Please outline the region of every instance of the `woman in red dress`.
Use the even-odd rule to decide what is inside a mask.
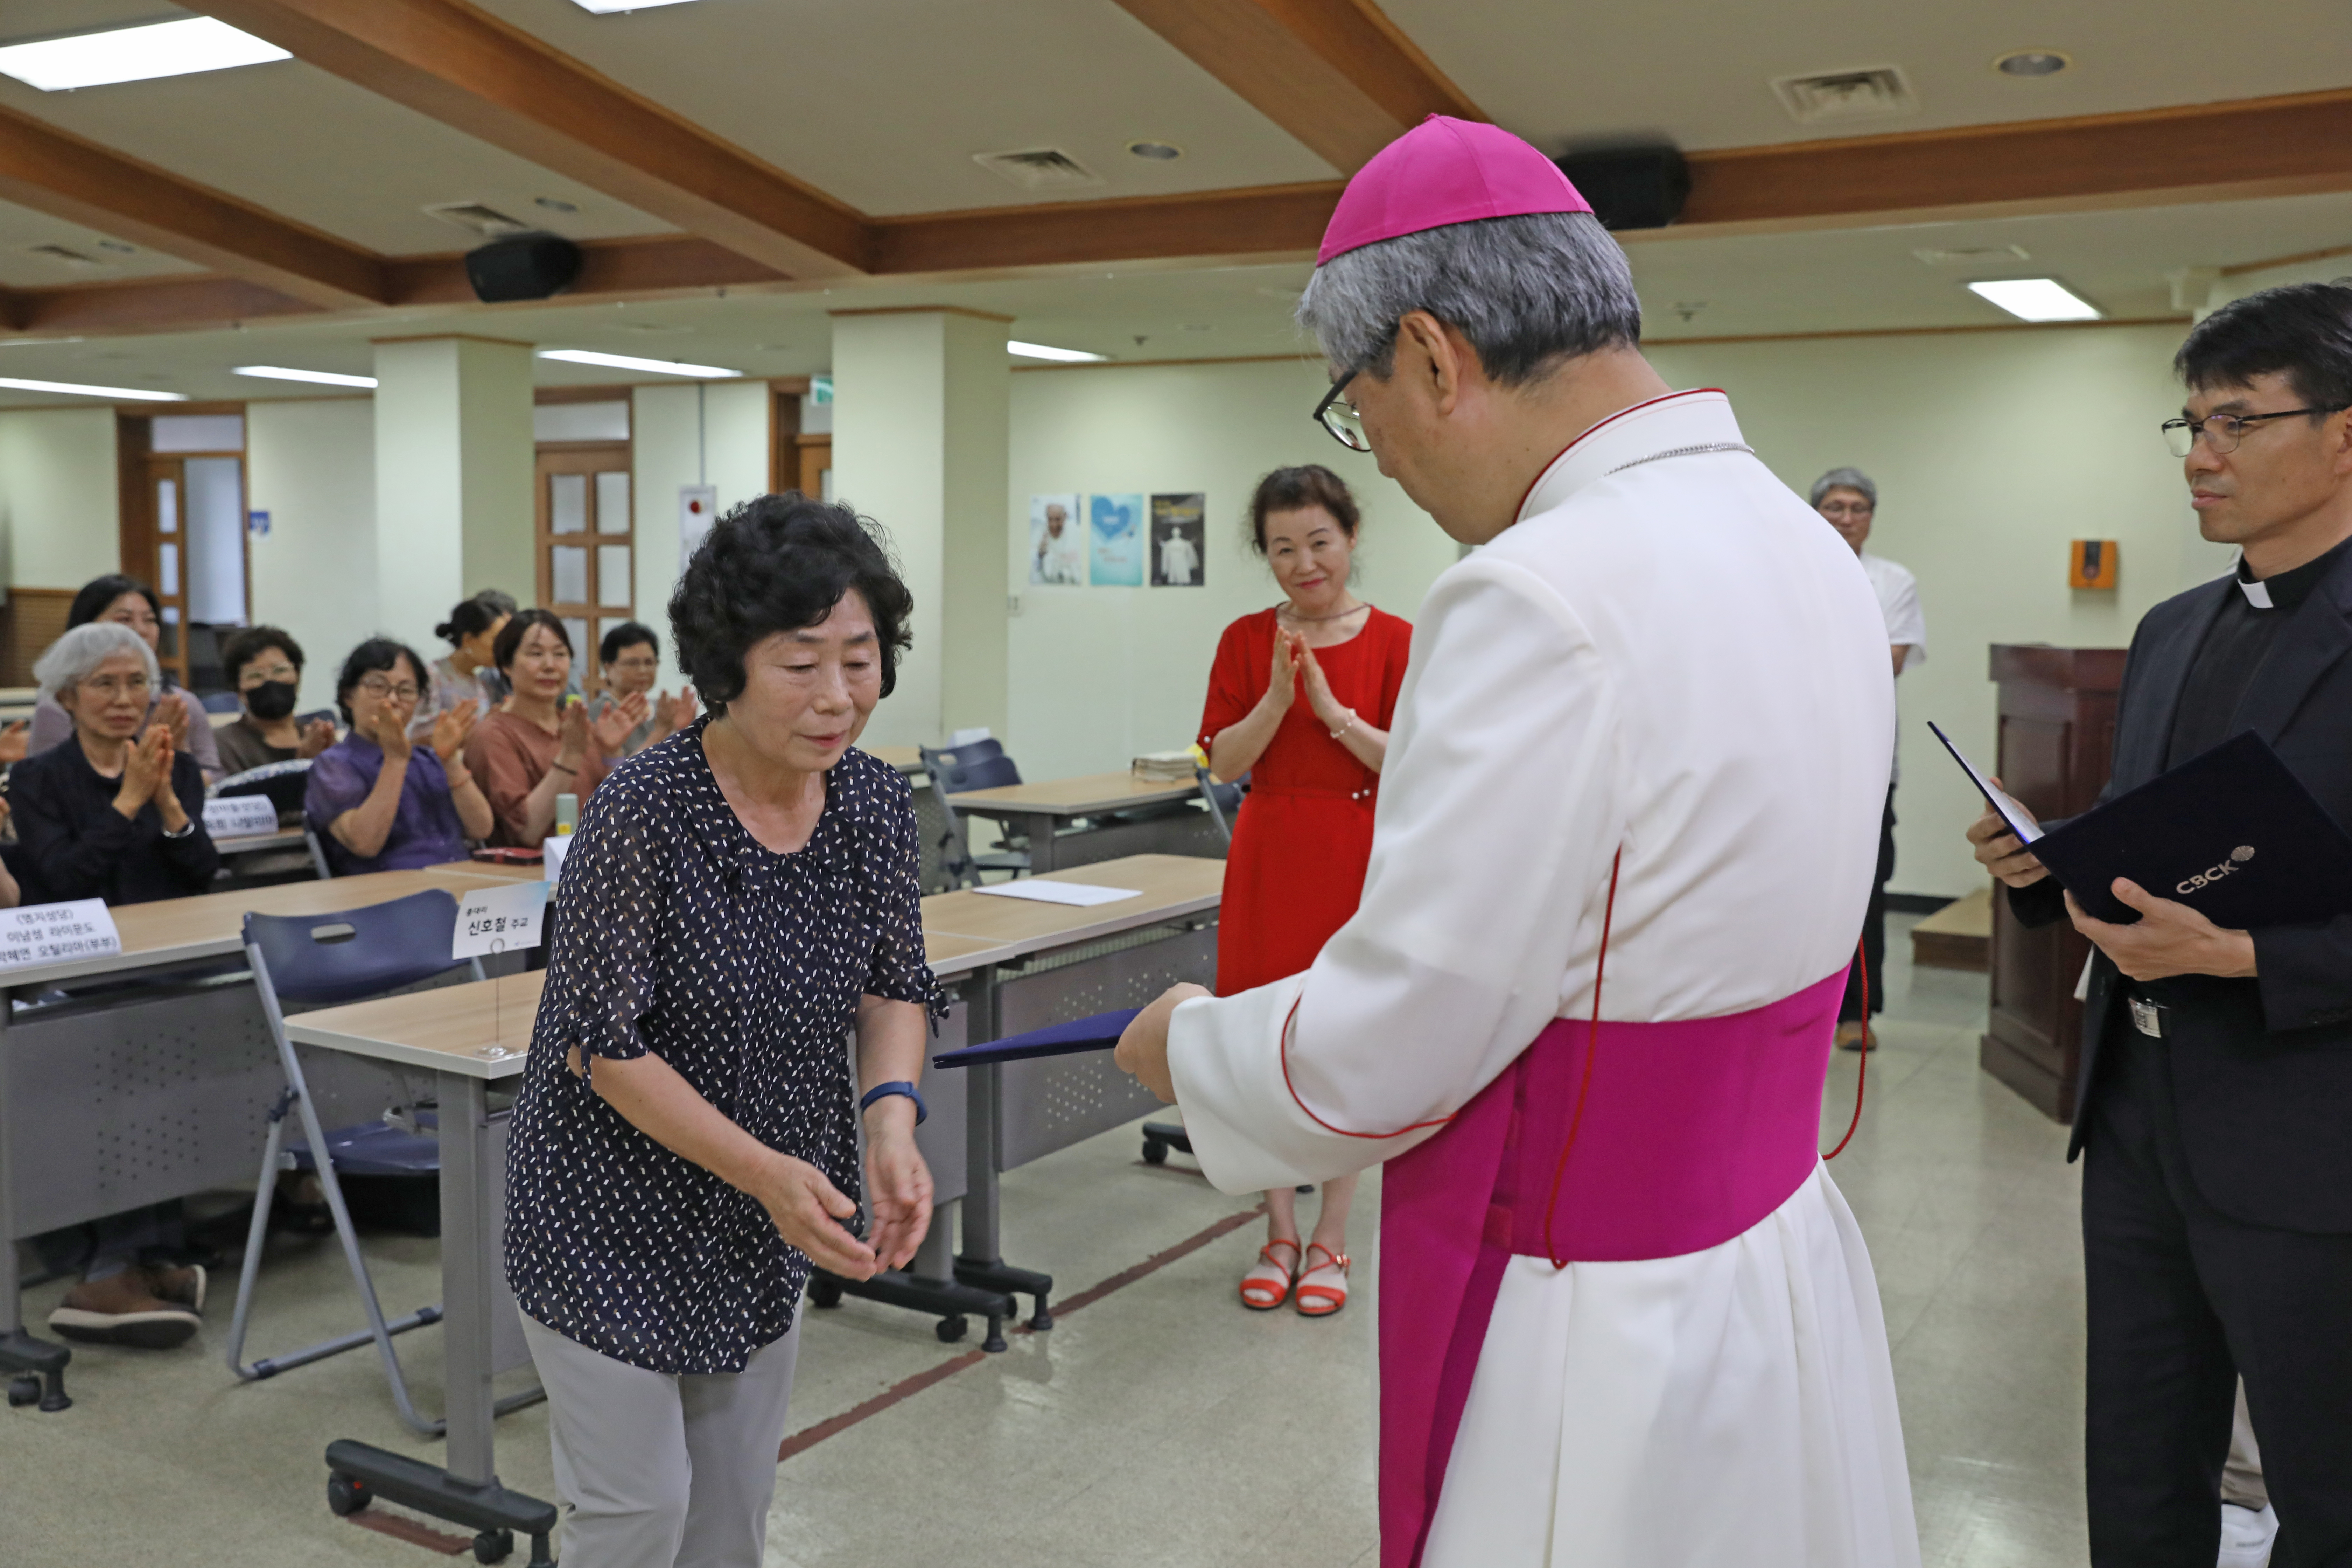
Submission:
[[[1228,995],[1303,971],[1358,908],[1371,846],[1376,786],[1410,650],[1410,624],[1359,600],[1348,590],[1360,514],[1342,480],[1320,465],[1277,469],[1260,481],[1251,505],[1253,540],[1286,595],[1286,603],[1234,621],[1222,634],[1199,737],[1218,779],[1251,774],[1251,789],[1235,823],[1224,880],[1219,931],[1218,990]],[[1358,1178],[1352,1175],[1326,1184],[1317,1226],[1302,1248],[1290,1187],[1268,1192],[1269,1237],[1239,1289],[1245,1306],[1271,1310],[1294,1298],[1302,1315],[1337,1312],[1348,1298],[1345,1223]]]

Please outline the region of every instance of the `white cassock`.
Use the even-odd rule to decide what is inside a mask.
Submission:
[[[1381,1277],[1383,1565],[1435,1568],[1914,1568],[1919,1558],[1883,1318],[1863,1237],[1814,1147],[1830,1033],[1871,887],[1892,745],[1894,702],[1883,617],[1854,552],[1745,448],[1725,396],[1685,392],[1624,411],[1578,439],[1534,485],[1513,528],[1440,576],[1423,605],[1381,790],[1362,903],[1307,973],[1239,995],[1188,1002],[1173,1015],[1169,1058],[1192,1143],[1215,1184],[1235,1194],[1333,1177],[1386,1160]],[[1466,1150],[1481,1184],[1462,1205],[1460,1258],[1483,1258],[1484,1330],[1452,1286],[1431,1295],[1430,1213],[1423,1166]],[[1565,1094],[1584,1058],[1605,914],[1611,921],[1599,1037],[1578,1135],[1565,1138]],[[1433,1365],[1452,1353],[1452,1415]]]

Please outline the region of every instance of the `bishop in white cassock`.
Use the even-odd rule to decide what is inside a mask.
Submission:
[[[1549,161],[1498,129],[1433,118],[1366,165],[1343,196],[1301,311],[1341,379],[1318,416],[1475,552],[1438,578],[1423,605],[1381,790],[1361,907],[1304,974],[1226,998],[1181,986],[1137,1019],[1119,1060],[1180,1105],[1204,1170],[1230,1193],[1327,1179],[1385,1161],[1381,1286],[1382,1568],[1914,1568],[1919,1558],[1884,1324],[1864,1243],[1816,1147],[1836,1011],[1874,862],[1892,745],[1894,696],[1876,600],[1850,548],[1751,453],[1723,393],[1670,393],[1638,353],[1639,314],[1622,255]]]

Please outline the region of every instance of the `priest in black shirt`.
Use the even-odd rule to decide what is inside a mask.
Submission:
[[[1990,814],[1969,832],[2025,925],[2070,919],[2094,943],[2071,1155],[2087,1151],[2082,1190],[2088,1320],[2086,1468],[2093,1568],[2211,1568],[2220,1544],[2219,1480],[2231,1436],[2234,1380],[2242,1374],[2278,1523],[2275,1568],[2352,1565],[2352,913],[2312,924],[2236,931],[2120,879],[2113,890],[2140,919],[2116,925],[2090,918]],[[2338,821],[2352,826],[2352,288],[2300,284],[2260,292],[2221,309],[2191,331],[2175,361],[2189,394],[2180,417],[2166,424],[2205,538],[2242,548],[2237,572],[2156,605],[2135,632],[2121,694],[2108,795],[2122,793],[2242,731],[2258,732]]]

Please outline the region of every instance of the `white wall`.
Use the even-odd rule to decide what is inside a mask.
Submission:
[[[300,700],[304,710],[332,705],[335,674],[349,649],[378,631],[379,606],[372,565],[375,558],[374,416],[371,398],[256,402],[247,408],[247,485],[250,507],[270,514],[270,532],[248,538],[254,621],[281,626],[302,645],[307,659]],[[428,661],[446,650],[430,641],[415,647]]]
[[[102,406],[26,410],[0,414],[0,537],[5,537],[7,584],[32,587],[77,588],[90,578],[120,570],[120,531],[115,411]]]
[[[662,648],[661,689],[674,690],[684,683],[675,660],[667,606],[682,566],[679,552],[679,489],[704,481],[716,486],[720,511],[769,490],[770,389],[764,381],[637,387],[632,400],[636,619],[656,630]]]
[[[1286,362],[1018,372],[1013,377],[1007,574],[1021,609],[1010,624],[1008,748],[1028,777],[1039,779],[1122,768],[1139,752],[1185,746],[1194,739],[1217,638],[1225,625],[1281,597],[1246,539],[1246,504],[1257,480],[1272,468],[1311,462],[1328,466],[1352,487],[1363,510],[1356,592],[1387,610],[1412,618],[1432,579],[1458,558],[1457,547],[1362,455],[1349,452],[1311,425],[1309,415],[1328,384],[1319,363]],[[1206,492],[1206,563],[1201,588],[1039,587],[1027,582],[1029,496],[1059,492]]]
[[[2198,539],[2178,462],[2168,455],[2156,428],[2180,400],[2168,364],[2186,327],[2082,328],[1652,348],[1651,358],[1675,386],[1723,386],[1758,454],[1800,494],[1827,468],[1852,464],[1874,477],[1882,497],[1870,547],[1916,573],[1928,624],[1929,660],[1900,679],[1903,776],[1895,890],[1958,895],[1982,884],[1960,833],[1978,810],[1977,797],[1924,730],[1930,718],[1989,763],[1995,742],[1995,691],[1988,678],[1989,644],[2040,641],[2073,647],[2124,647],[2148,605],[2229,568],[2233,553]],[[2074,591],[2065,585],[2069,540],[2114,539],[2122,547],[2117,591]]]

